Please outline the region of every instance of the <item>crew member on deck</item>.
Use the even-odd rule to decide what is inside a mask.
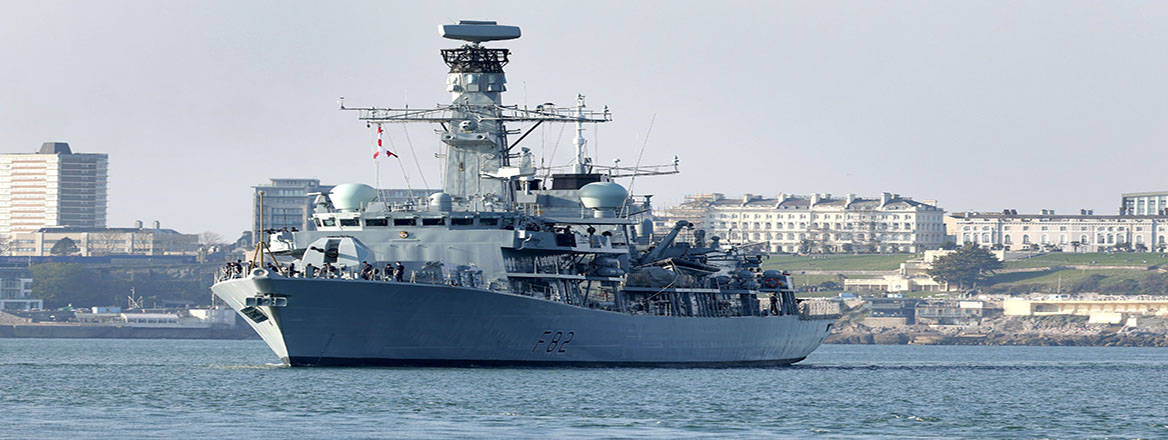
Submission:
[[[404,281],[405,268],[403,264],[399,261],[397,261],[394,266],[393,272],[395,281],[400,282]]]

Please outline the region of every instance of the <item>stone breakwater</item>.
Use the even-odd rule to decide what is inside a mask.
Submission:
[[[948,335],[938,332],[916,331],[880,331],[866,333],[856,332],[836,333],[829,336],[824,343],[841,344],[883,344],[887,345],[904,344],[933,345],[1016,345],[1039,346],[1119,346],[1142,347],[1168,347],[1168,336],[1161,334],[1105,332],[1093,334],[1003,334],[993,333],[981,335]]]
[[[1168,321],[1163,318],[1140,318],[1138,327],[1127,327],[1116,325],[1088,324],[1085,317],[1063,317],[1041,318],[1019,317],[1001,317],[982,321],[978,325],[956,326],[936,326],[914,325],[894,327],[870,327],[855,321],[842,321],[837,324],[835,332],[826,339],[824,343],[849,344],[909,344],[932,345],[1019,345],[1042,346],[1119,346],[1168,347]]]

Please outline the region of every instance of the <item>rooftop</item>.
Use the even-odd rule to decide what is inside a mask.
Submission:
[[[71,150],[67,142],[44,142],[37,153],[42,154],[72,154]]]
[[[804,196],[783,194],[781,202],[778,198],[772,198],[749,195],[738,198],[720,198],[715,200],[692,198],[686,200],[678,207],[699,207],[703,206],[761,208],[776,209],[806,209],[811,206],[818,207],[830,207],[854,210],[866,210],[887,207],[909,209],[919,207],[934,207],[936,206],[891,194],[881,198],[866,198],[851,196],[844,198],[838,197],[834,198],[829,195]]]
[[[1155,219],[1168,220],[1168,216],[1164,215],[1110,215],[1076,214],[1071,215],[1059,214],[1007,214],[999,212],[955,212],[948,216],[959,219],[966,218],[986,218],[1009,219],[1038,218],[1053,220],[1064,219],[1085,219],[1104,220],[1137,219]]]
[[[1124,193],[1120,196],[1124,198],[1133,197],[1158,196],[1168,196],[1168,190],[1163,191],[1141,192],[1128,193]]]
[[[119,233],[142,232],[158,232],[168,234],[180,234],[178,231],[171,229],[136,228],[134,227],[112,228],[75,227],[74,227],[65,226],[61,227],[46,227],[38,229],[37,232],[44,233],[99,233],[104,232]]]

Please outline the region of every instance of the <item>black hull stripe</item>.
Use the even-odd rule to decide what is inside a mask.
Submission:
[[[292,357],[283,359],[285,364],[295,367],[538,367],[545,368],[566,367],[589,368],[614,367],[635,368],[736,368],[788,366],[805,358],[773,360],[690,362],[632,362],[610,361],[541,361],[519,360],[474,360],[452,359],[411,359],[365,358],[315,357]]]

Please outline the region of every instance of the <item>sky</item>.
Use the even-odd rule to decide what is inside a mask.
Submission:
[[[938,202],[947,211],[1039,210],[1117,212],[1121,193],[1168,189],[1162,173],[1168,125],[1168,2],[1033,1],[561,2],[36,1],[0,4],[0,152],[31,152],[47,141],[68,141],[74,151],[110,154],[109,226],[130,226],[137,218],[190,233],[212,231],[232,239],[250,226],[252,188],[272,177],[314,177],[326,183],[375,183],[371,130],[336,104],[422,107],[449,102],[439,49],[459,46],[438,36],[437,26],[463,19],[493,20],[522,27],[522,39],[487,45],[512,49],[506,104],[572,103],[581,92],[592,107],[610,106],[614,121],[587,130],[596,163],[623,163],[662,164],[679,157],[683,174],[623,181],[635,194],[652,194],[658,207],[674,204],[690,193],[816,193],[876,195],[885,191]],[[387,126],[387,141],[403,158],[381,162],[382,187],[436,186],[440,178],[435,126]],[[533,133],[525,143],[548,164],[567,164],[571,158],[573,130],[553,125]]]

